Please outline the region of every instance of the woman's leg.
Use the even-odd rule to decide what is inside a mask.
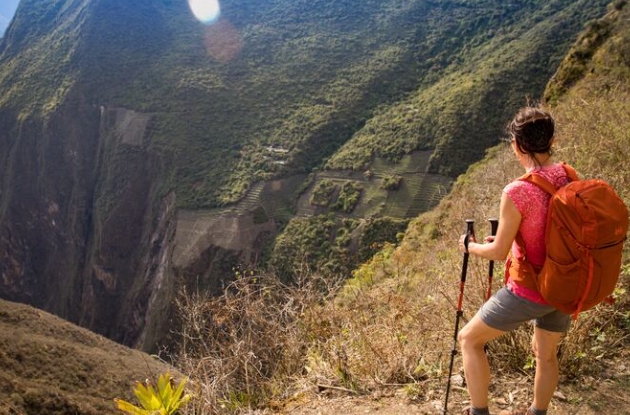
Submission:
[[[532,348],[536,359],[536,370],[534,388],[534,398],[533,405],[536,409],[545,410],[547,409],[558,384],[559,370],[557,356],[557,345],[565,333],[553,332],[536,327],[535,328],[532,344]]]
[[[465,376],[472,406],[476,408],[488,408],[488,390],[490,379],[490,370],[488,361],[484,349],[485,344],[489,341],[505,333],[504,331],[498,330],[491,327],[482,321],[479,315],[475,315],[471,321],[459,332],[458,337],[462,353]]]

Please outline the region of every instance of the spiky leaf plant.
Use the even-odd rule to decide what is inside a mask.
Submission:
[[[134,393],[139,402],[141,407],[136,406],[121,399],[115,399],[115,403],[117,408],[131,415],[173,415],[177,413],[178,409],[187,403],[191,399],[189,394],[183,394],[187,379],[183,379],[175,389],[173,379],[169,373],[159,375],[156,389],[147,378],[144,384],[138,381],[134,389]]]

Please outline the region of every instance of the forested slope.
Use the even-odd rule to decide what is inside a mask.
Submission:
[[[194,20],[184,2],[67,1],[61,2],[24,0],[0,47],[2,106],[22,115],[52,113],[64,100],[81,98],[96,106],[123,107],[151,114],[152,142],[166,168],[163,189],[177,191],[179,206],[190,207],[212,206],[237,200],[254,181],[298,171],[308,171],[329,159],[328,168],[364,168],[376,154],[395,159],[415,149],[438,148],[430,169],[456,176],[493,144],[504,117],[527,96],[538,96],[572,39],[585,22],[600,15],[606,2],[601,0],[515,2],[496,4],[484,0],[468,1],[350,1],[227,0],[221,3],[222,15],[218,22],[208,27]],[[273,159],[265,149],[270,146],[289,150],[282,160]],[[344,150],[335,153],[352,138]]]

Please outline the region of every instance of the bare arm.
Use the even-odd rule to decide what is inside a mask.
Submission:
[[[488,238],[486,243],[482,244],[471,241],[468,246],[469,253],[490,260],[505,260],[516,236],[522,219],[521,215],[511,199],[504,192],[501,197],[500,210],[500,219],[496,237],[494,239]]]

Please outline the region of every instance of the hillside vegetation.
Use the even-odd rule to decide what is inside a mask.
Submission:
[[[459,178],[450,194],[435,209],[412,220],[399,247],[388,245],[353,273],[353,278],[345,282],[319,278],[315,269],[295,286],[282,285],[271,275],[244,275],[219,298],[211,300],[190,296],[185,331],[187,339],[206,339],[199,343],[185,342],[181,364],[200,377],[210,389],[203,402],[208,413],[224,413],[214,403],[223,402],[225,408],[252,408],[262,405],[295,414],[313,393],[382,396],[398,395],[399,399],[431,404],[426,413],[440,413],[452,343],[461,261],[456,242],[465,229],[464,219],[475,218],[478,236],[490,231],[486,219],[498,215],[499,196],[504,185],[522,173],[510,149],[500,144]],[[583,177],[597,177],[608,181],[630,206],[629,134],[630,128],[630,61],[628,57],[630,9],[625,1],[612,4],[606,17],[588,27],[579,39],[589,38],[602,24],[610,27],[608,37],[593,49],[585,72],[561,93],[550,108],[558,123],[556,158],[573,164]],[[630,323],[630,249],[626,247],[615,306],[602,305],[581,315],[560,347],[561,393],[552,403],[553,413],[566,414],[630,413],[627,400],[630,376],[627,365]],[[493,383],[492,410],[530,403],[533,362],[530,352],[530,327],[525,327],[492,343],[488,352],[497,376]],[[464,322],[472,316],[482,302],[486,291],[488,262],[472,258],[464,303]],[[502,262],[497,263],[493,291],[502,284]],[[466,394],[455,389],[451,409],[466,399]],[[208,375],[218,368],[228,374],[222,381]],[[563,73],[572,60],[567,58],[558,72]],[[195,362],[203,362],[202,370],[195,370]],[[456,374],[462,365],[456,357]],[[206,319],[215,315],[214,324]],[[547,93],[555,87],[551,81]]]
[[[22,118],[51,116],[63,103],[126,108],[150,114],[152,147],[163,167],[162,192],[175,190],[179,207],[192,208],[210,207],[238,201],[254,182],[318,167],[365,169],[376,155],[396,160],[415,149],[436,149],[430,170],[455,177],[493,145],[503,119],[522,102],[525,95],[538,96],[571,41],[586,21],[601,15],[606,0],[564,0],[494,3],[483,0],[340,1],[223,0],[222,18],[208,27],[194,20],[184,1],[161,2],[114,0],[23,0],[14,20],[0,46],[0,106]],[[120,164],[134,163],[133,154],[117,154]],[[285,152],[269,153],[270,146]],[[125,178],[125,168],[118,175],[118,180]]]

